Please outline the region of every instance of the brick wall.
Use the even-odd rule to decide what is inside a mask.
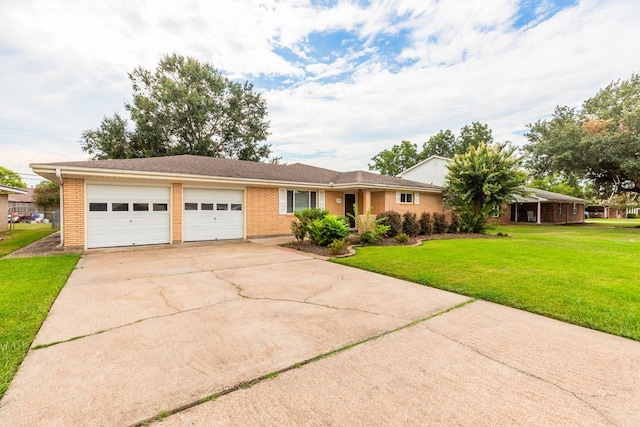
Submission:
[[[344,198],[344,193],[335,191],[325,191],[325,207],[332,215],[343,216],[345,211]],[[335,200],[339,198],[341,201],[340,205]]]
[[[183,229],[183,187],[182,183],[171,183],[172,212],[172,239],[173,243],[181,243],[183,239],[182,235]]]
[[[372,193],[372,213],[377,214],[386,211],[396,211],[402,214],[409,212],[415,213],[419,217],[423,212],[434,213],[444,213],[444,208],[442,194],[438,193],[419,193],[419,204],[402,204],[396,203],[396,191],[387,191],[385,192],[376,192]]]
[[[85,243],[84,239],[85,233],[85,208],[84,179],[65,179],[63,185],[63,196],[64,204],[63,208],[64,234],[64,247],[84,247]]]
[[[291,234],[291,223],[294,218],[293,214],[279,215],[279,188],[247,187],[246,192],[246,233],[248,238],[253,237],[284,234]]]

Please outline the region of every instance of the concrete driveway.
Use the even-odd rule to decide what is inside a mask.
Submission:
[[[25,360],[0,404],[0,424],[14,426],[141,425],[162,414],[156,425],[514,425],[640,425],[640,343],[593,331],[501,306],[322,261],[282,249],[248,242],[222,242],[204,246],[187,246],[85,255],[59,296]]]

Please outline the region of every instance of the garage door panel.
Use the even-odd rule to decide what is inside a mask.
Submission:
[[[185,241],[195,241],[233,239],[243,238],[243,190],[218,190],[185,188],[184,193],[184,226],[183,233]]]
[[[170,238],[169,187],[119,186],[91,184],[87,186],[87,247],[92,248],[170,243]]]

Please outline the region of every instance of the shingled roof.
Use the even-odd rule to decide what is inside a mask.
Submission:
[[[66,171],[97,170],[119,172],[141,172],[170,175],[182,175],[234,179],[241,181],[287,182],[315,184],[319,186],[340,187],[350,186],[395,187],[434,191],[439,191],[443,189],[437,186],[363,171],[340,172],[299,163],[284,165],[190,155],[130,159],[96,160],[34,164],[30,166],[38,173],[59,169]]]

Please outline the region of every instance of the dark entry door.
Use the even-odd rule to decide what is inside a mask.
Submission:
[[[354,215],[354,204],[356,204],[356,194],[351,194],[345,193],[344,198],[345,215],[349,220],[350,227],[353,228],[356,226],[355,219],[349,215]]]

